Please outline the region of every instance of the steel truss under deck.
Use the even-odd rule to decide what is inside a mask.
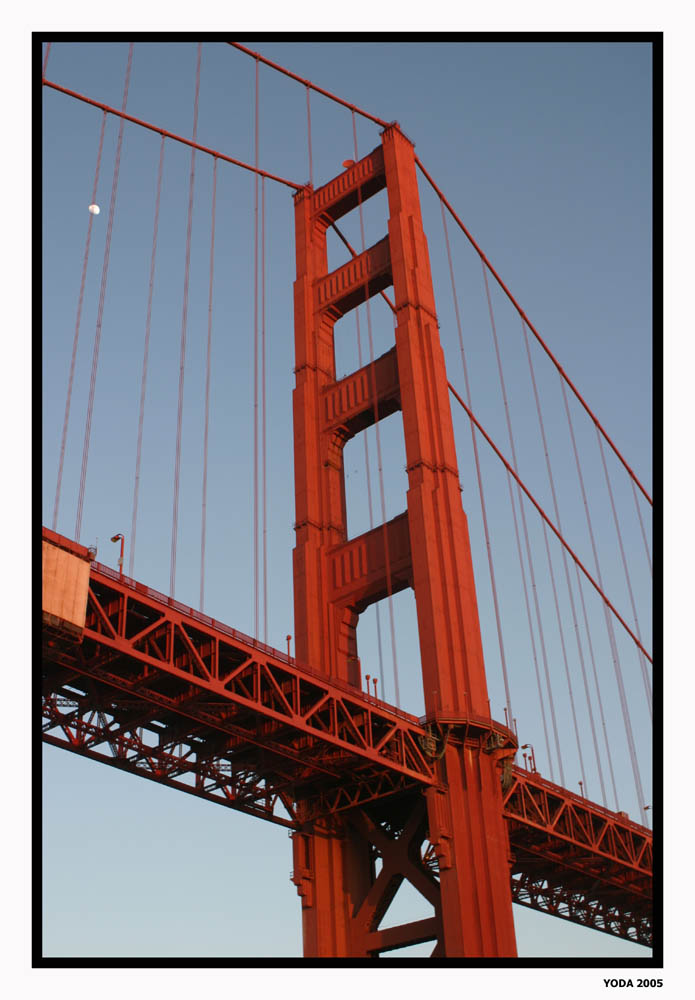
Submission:
[[[438,856],[428,841],[425,799],[437,791],[435,758],[444,741],[478,741],[481,749],[499,759],[510,851],[513,901],[645,945],[651,945],[652,832],[512,764],[516,743],[505,726],[475,717],[417,719],[346,684],[321,677],[289,657],[95,562],[90,567],[86,622],[81,635],[44,615],[43,644],[43,739],[50,744],[290,828],[296,840],[306,829],[348,827],[382,865],[358,913],[367,952],[375,954],[410,943],[439,939],[438,916],[385,931],[377,927],[404,877],[436,905],[439,877]],[[301,897],[311,893],[311,865],[296,862],[302,855],[296,844],[294,880]],[[393,822],[403,804],[403,829]]]

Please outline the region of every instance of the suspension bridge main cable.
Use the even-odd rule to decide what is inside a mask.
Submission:
[[[195,175],[195,151],[194,147],[191,151],[191,163],[190,172],[184,281],[178,396],[177,425],[172,526],[170,584],[170,595],[174,597],[175,591],[179,490],[184,384],[190,268],[191,242]],[[199,42],[197,55],[193,126],[193,140],[197,133],[202,45]]]
[[[103,265],[94,342],[88,404],[83,451],[75,530],[75,541],[80,540],[84,498],[95,390],[108,270],[121,156],[124,125],[125,120],[121,119],[118,136],[115,160]],[[133,55],[134,43],[129,44],[122,108],[125,112],[128,94]]]
[[[165,136],[161,137],[156,191],[152,246],[149,277],[148,298],[146,317],[140,399],[133,502],[133,510],[130,541],[129,574],[132,579],[134,572],[134,560],[135,554],[141,459],[144,418],[151,325],[152,307],[160,207],[165,145]]]
[[[131,123],[189,147],[190,148],[259,175],[297,191],[305,187],[304,183],[296,182],[269,172],[228,155],[219,150],[208,147],[179,135],[147,121],[128,114],[111,106],[65,87],[47,79],[42,79],[42,85],[113,115]]]
[[[641,491],[648,502],[652,504],[652,499],[605,430],[600,422],[562,367],[557,359],[531,322],[469,231],[417,156],[415,156],[415,162],[429,183],[440,198],[481,259],[483,263],[487,267],[558,371],[561,377],[570,388],[597,427],[628,473],[631,479]]]
[[[416,155],[415,162],[431,186],[441,199],[456,222],[532,332],[567,384],[600,430],[603,436],[627,471],[630,477],[643,494],[649,503],[653,501],[595,415],[548,346],[533,325],[469,231],[458,216],[444,194]],[[229,41],[227,44],[262,62],[278,72],[309,88],[340,105],[384,128],[394,124],[370,113],[306,79],[238,42]]]
[[[107,113],[111,113],[121,118],[121,121],[127,120],[142,127],[148,128],[159,133],[162,137],[167,136],[173,140],[181,142],[201,151],[219,158],[248,170],[252,170],[257,174],[298,190],[301,185],[261,170],[257,166],[253,167],[240,161],[186,139],[125,114],[125,104],[121,113],[115,109],[69,90],[44,79],[44,84],[68,95],[100,108],[104,111],[104,121]],[[590,413],[598,429],[614,451],[630,475],[634,491],[635,483],[651,504],[651,499],[642,486],[600,424],[594,417],[587,405],[566,375],[533,326],[529,322],[529,327],[542,345],[555,364],[561,376],[571,388],[586,410]],[[263,62],[300,81],[312,89],[348,108],[354,113],[360,114],[374,122],[385,127],[388,123],[331,94],[319,87],[315,86],[278,66],[260,56]],[[500,284],[503,289],[510,298],[520,313],[522,317],[528,323],[527,319],[492,267],[477,246],[442,194],[439,192],[446,206],[469,239],[473,244]],[[610,603],[604,596],[604,600],[613,613],[621,622],[651,662],[651,658],[642,647],[640,643],[625,624]],[[418,159],[415,159],[430,183],[438,190]],[[581,569],[595,588],[601,592],[584,568]],[[245,51],[249,52],[237,43],[229,43]],[[581,565],[571,551],[577,568]],[[48,54],[47,50],[44,65],[45,69]],[[450,386],[451,391],[455,393],[454,389]],[[465,409],[465,404],[459,399]],[[475,420],[470,413],[470,417]],[[551,529],[555,530],[551,524]],[[484,435],[491,444],[490,440]]]
[[[559,540],[584,576],[599,594],[605,604],[649,661],[653,663],[652,657],[643,646],[640,641],[605,594],[601,586],[597,583],[557,528],[551,521],[520,478],[479,422],[468,405],[462,399],[452,384],[448,382],[449,390],[459,403],[502,463],[526,495],[542,518]],[[333,227],[354,258],[358,254],[334,223]],[[395,306],[382,290],[381,295],[395,315]]]
[[[602,587],[597,583],[557,528],[549,519],[542,508],[524,484],[514,469],[505,458],[451,383],[448,382],[449,390],[469,416],[492,449],[515,479],[547,525],[548,525],[572,558],[582,571],[584,575],[601,597],[604,602],[632,639],[636,646],[640,648],[649,661],[653,662],[652,658],[603,591]]]
[[[557,369],[563,381],[569,386],[591,418],[626,470],[631,480],[633,487],[637,486],[651,505],[652,500],[618,449],[562,367],[548,346],[525,314],[474,239],[423,165],[416,155],[415,161],[425,176],[479,255],[484,267],[487,266],[522,318],[543,348]],[[605,596],[602,591],[573,552],[523,485],[488,437],[478,425],[480,430],[507,467],[507,471],[512,473],[539,511],[542,516],[563,544],[563,560],[565,548],[569,551],[574,561],[578,573],[580,567],[584,574],[603,597],[605,604],[618,619],[642,652],[651,662],[651,658],[644,649],[639,638],[632,631]],[[358,113],[385,128],[390,124],[370,114],[292,72],[237,43],[228,43],[256,58],[261,58],[267,65],[302,84],[308,89],[313,89],[339,104],[350,109],[353,114]],[[465,409],[465,405],[451,385],[451,390]],[[646,548],[646,537],[642,526],[642,532]],[[642,525],[641,514],[638,505],[638,514]],[[523,513],[523,505],[520,497],[520,505]],[[385,300],[389,301],[384,294]],[[635,503],[637,499],[635,494]]]
[[[629,627],[603,592],[602,588],[592,577],[534,498],[475,417],[471,409],[466,405],[452,385],[448,383],[449,389],[468,415],[472,426],[477,428],[497,456],[505,466],[508,474],[514,478],[520,491],[520,504],[522,511],[521,490],[525,493],[544,521],[551,529],[573,560],[577,576],[584,619],[592,662],[594,678],[597,690],[602,726],[608,754],[608,763],[616,809],[619,809],[619,801],[604,712],[600,695],[600,691],[581,580],[582,574],[601,596],[611,634],[612,630],[607,608],[618,619],[633,640],[650,662],[651,658]],[[628,741],[637,791],[643,816],[641,782],[623,688],[619,665],[614,656],[614,664],[619,680],[619,688],[628,737]],[[535,655],[535,645],[531,631],[534,654],[546,743],[552,778],[553,767],[542,696]],[[358,254],[334,222],[332,227],[354,258]],[[381,295],[395,315],[395,306],[383,290]],[[527,555],[532,573],[532,565],[529,542],[527,537]],[[534,583],[533,588],[537,614],[540,619],[536,589]],[[615,647],[614,636],[611,647]]]
[[[229,41],[227,44],[264,63],[264,64],[310,89],[347,108],[353,112],[370,120],[374,123],[384,128],[388,127],[390,123],[368,112],[298,75],[238,42]]]
[[[435,189],[455,220],[479,254],[484,264],[486,264],[516,308],[555,365],[562,378],[566,381],[618,457],[630,476],[633,486],[637,485],[648,501],[652,503],[651,499],[627,463],[588,406],[583,398],[562,368],[557,360],[518,305],[513,297],[468,231],[456,214],[451,206],[425,169],[420,160],[416,156],[416,162],[429,182]],[[228,43],[256,58],[260,58],[264,63],[274,69],[303,84],[307,89],[311,88],[339,104],[350,109],[353,114],[358,113],[385,128],[388,124],[383,119],[379,119],[331,93],[313,84],[309,81],[237,43],[232,42]],[[596,589],[602,592],[593,579],[572,551],[559,533],[549,521],[543,511],[531,496],[508,464],[479,425],[477,425],[497,454],[503,461],[507,468],[508,473],[512,473],[534,504],[539,512],[573,557],[578,575],[580,566],[582,571]],[[652,660],[641,645],[640,641],[632,632],[606,597],[602,595],[606,605],[621,622],[628,632],[650,661]],[[465,405],[451,385],[450,389],[466,409]],[[470,410],[468,415],[477,423]],[[382,293],[385,300],[389,302],[388,298]]]
[[[266,171],[226,154],[171,132],[159,126],[135,117],[104,103],[43,78],[42,85],[95,107],[115,116],[246,170],[253,172],[298,191],[306,185]],[[629,474],[632,482],[637,486],[651,505],[651,498],[590,408],[512,295],[422,163],[416,155],[415,161],[425,177],[437,193],[452,216],[488,267],[534,335],[555,365],[562,378],[571,388]],[[228,44],[258,59],[265,64],[382,127],[388,127],[390,123],[333,94],[240,44],[234,41]]]

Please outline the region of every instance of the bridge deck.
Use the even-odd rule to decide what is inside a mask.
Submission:
[[[419,794],[436,782],[434,763],[425,750],[429,731],[422,721],[337,680],[325,678],[292,658],[93,561],[91,565],[83,629],[43,614],[43,739],[50,744],[294,829],[307,820],[331,823],[341,811],[396,796]],[[513,859],[512,896],[519,903],[644,944],[651,944],[652,837],[649,830],[549,782],[537,774],[513,766],[503,797]],[[458,720],[483,737],[493,732],[504,740],[511,734],[490,720]],[[55,545],[57,536],[45,531],[44,538]]]

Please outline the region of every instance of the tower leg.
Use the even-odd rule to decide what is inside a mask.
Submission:
[[[383,130],[381,147],[316,192],[309,187],[295,195],[297,278],[295,285],[296,386],[294,396],[296,533],[294,572],[296,656],[327,676],[361,687],[355,628],[358,614],[370,603],[405,586],[414,587],[427,716],[432,723],[445,725],[451,738],[441,750],[438,786],[336,816],[332,833],[315,827],[295,836],[295,882],[302,898],[305,956],[364,956],[424,941],[435,941],[433,955],[506,957],[516,955],[508,851],[494,728],[491,721],[467,521],[463,510],[445,364],[439,334],[426,239],[422,225],[413,146],[395,124]],[[356,539],[348,540],[342,450],[346,440],[398,407],[402,410],[408,481],[407,512]],[[392,282],[397,316],[395,349],[351,375],[336,381],[333,335],[337,320]],[[327,270],[326,227],[385,186],[389,205],[388,236],[329,274]],[[435,916],[397,928],[379,929],[382,920],[404,877],[435,907]],[[420,852],[426,837],[433,848],[426,865]]]
[[[510,886],[510,859],[507,833],[502,813],[502,796],[499,770],[495,760],[479,748],[465,745],[449,745],[442,761],[442,775],[446,788],[427,791],[429,836],[439,860],[443,953],[447,957],[517,957]]]
[[[416,791],[396,805],[402,828],[394,832],[392,816],[388,809],[380,818],[378,806],[373,814],[359,808],[348,813],[340,833],[295,834],[294,839],[295,869],[293,879],[302,898],[304,957],[378,957],[381,953],[428,941],[442,948],[442,928],[439,885],[436,878],[422,861],[421,848],[427,836],[427,805],[422,794]],[[399,889],[405,878],[433,908],[434,915],[400,925],[380,928]],[[377,858],[381,863],[378,871],[375,863]]]
[[[367,953],[364,949],[364,935],[357,932],[354,916],[371,885],[369,844],[353,830],[347,828],[337,833],[321,831],[293,835],[294,868],[293,879],[302,900],[302,918],[304,957],[364,957]]]

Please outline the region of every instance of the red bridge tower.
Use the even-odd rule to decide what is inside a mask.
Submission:
[[[358,616],[371,604],[410,585],[415,594],[427,718],[434,738],[428,749],[437,762],[438,786],[378,799],[323,825],[307,823],[294,837],[294,879],[303,902],[304,956],[366,956],[424,941],[436,941],[432,956],[515,956],[508,839],[502,809],[502,778],[515,741],[490,715],[467,523],[462,504],[444,358],[440,343],[427,244],[423,230],[412,145],[395,124],[383,131],[382,145],[320,189],[303,188],[295,198],[297,277],[295,285],[296,387],[294,393],[296,532],[294,563],[296,657],[328,675],[362,687],[355,634]],[[342,452],[347,439],[400,408],[403,418],[408,480],[407,507],[403,515],[348,541]],[[363,301],[393,284],[397,321],[394,347],[380,358],[340,380],[336,380],[334,341],[335,322]],[[388,200],[388,236],[335,271],[327,273],[326,228],[386,186]],[[405,877],[434,908],[434,917],[381,931],[378,926]]]

